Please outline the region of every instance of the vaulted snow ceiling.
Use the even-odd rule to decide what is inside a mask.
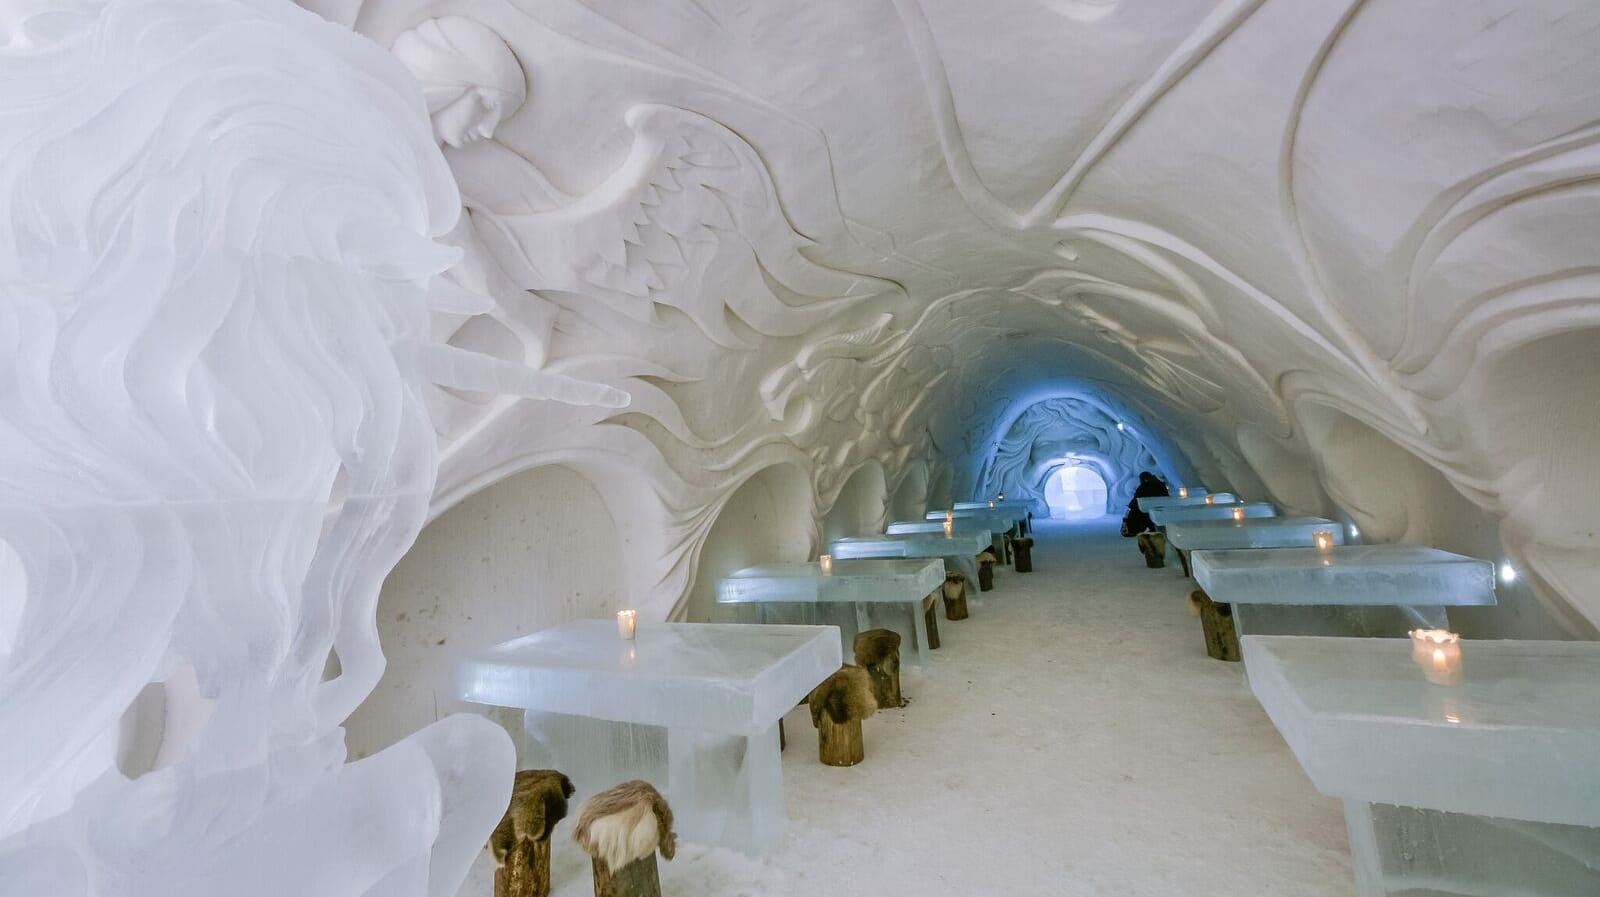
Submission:
[[[1476,506],[1557,620],[1576,635],[1600,622],[1600,301],[1600,3],[1508,0],[856,0],[807,3],[635,0],[304,0],[304,4],[392,49],[421,84],[468,213],[449,240],[467,249],[456,279],[498,301],[493,314],[438,321],[453,342],[628,390],[634,405],[623,413],[439,392],[435,410],[446,448],[435,512],[516,470],[561,463],[589,476],[630,536],[629,578],[666,613],[692,588],[698,552],[722,505],[750,476],[790,462],[811,476],[819,520],[858,467],[881,463],[890,494],[913,479],[938,503],[973,492],[1001,426],[1042,399],[1091,395],[1170,441],[1201,480],[1298,511],[1348,514],[1371,538],[1441,540],[1460,510]]]

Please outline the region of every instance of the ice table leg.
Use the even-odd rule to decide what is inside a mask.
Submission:
[[[667,780],[667,731],[661,727],[608,721],[579,716],[529,710],[524,715],[524,736],[519,755],[519,768],[556,768],[568,776],[581,796],[591,795],[631,779],[643,779],[659,786]]]
[[[1600,828],[1510,820],[1402,806],[1346,800],[1345,811],[1357,891],[1360,897],[1396,897],[1414,894],[1460,895],[1515,894],[1531,897],[1582,897],[1600,892]]]
[[[677,728],[668,730],[669,780],[666,796],[673,809],[676,826],[686,840],[729,847],[757,857],[782,834],[786,818],[777,723],[751,738]]]

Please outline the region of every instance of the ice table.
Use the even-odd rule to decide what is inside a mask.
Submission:
[[[770,626],[640,622],[635,642],[619,639],[615,620],[580,620],[523,637],[456,661],[456,690],[464,701],[524,710],[524,739],[519,759],[522,768],[555,768],[570,776],[582,797],[635,777],[650,781],[666,794],[684,838],[759,853],[780,835],[785,819],[777,723],[814,687],[839,668],[842,658],[838,633],[828,626]]]
[[[1211,520],[1232,520],[1232,510],[1243,507],[1246,519],[1278,516],[1275,506],[1267,502],[1235,502],[1228,504],[1204,505],[1187,505],[1155,508],[1148,512],[1156,525],[1165,526],[1175,523]]]
[[[1252,636],[1243,639],[1252,690],[1320,793],[1343,799],[1359,895],[1527,895],[1531,897],[1576,897],[1600,894],[1600,727],[1600,642],[1463,641],[1461,653],[1462,684],[1448,687],[1429,684],[1412,661],[1409,640]]]
[[[1027,510],[990,509],[986,508],[955,508],[948,510],[935,510],[926,512],[925,521],[942,522],[948,513],[956,520],[969,519],[983,521],[992,528],[998,528],[1000,532],[1004,532],[1026,518]]]
[[[1167,540],[1176,548],[1188,551],[1200,550],[1308,547],[1313,545],[1313,532],[1330,531],[1335,545],[1344,544],[1344,528],[1336,522],[1325,518],[1310,516],[1274,517],[1248,518],[1244,521],[1222,520],[1183,521],[1169,524],[1166,529]]]
[[[996,501],[993,508],[989,508],[987,501],[955,502],[951,508],[956,511],[969,510],[994,510],[1010,514],[1012,518],[1020,522],[1025,520],[1031,511],[1031,504],[1027,501],[1013,499]],[[942,509],[938,513],[941,520],[943,514]]]
[[[982,532],[987,536],[998,561],[1003,563],[1006,557],[1004,538],[1005,534],[1011,527],[1010,521],[994,518],[957,518],[953,523],[952,531],[956,533],[971,532]],[[885,532],[890,535],[943,533],[943,519],[939,521],[896,521],[888,524]]]
[[[976,554],[992,544],[989,533],[981,529],[954,532],[951,536],[946,536],[941,532],[931,533],[906,533],[890,535],[853,537],[836,540],[829,548],[835,560],[873,558],[944,558],[947,562],[947,570],[951,564],[967,575],[969,582],[977,583]],[[968,593],[976,595],[976,588],[971,588]]]
[[[1192,555],[1195,580],[1214,601],[1233,605],[1235,625],[1240,633],[1345,636],[1402,636],[1411,628],[1449,628],[1445,606],[1495,605],[1493,566],[1488,562],[1427,547],[1410,545],[1356,545],[1321,552],[1314,548],[1198,551]]]
[[[844,656],[853,656],[854,635],[872,628],[888,628],[902,635],[902,658],[919,665],[925,664],[931,649],[923,602],[930,593],[940,588],[946,575],[941,562],[928,559],[866,559],[834,561],[832,574],[823,574],[818,563],[789,563],[746,568],[718,581],[717,602],[726,605],[756,605],[762,623],[830,624],[839,626]]]
[[[1148,513],[1156,508],[1198,506],[1208,505],[1205,489],[1191,489],[1188,497],[1178,497],[1178,495],[1142,497],[1137,500],[1139,508]],[[1239,502],[1237,496],[1231,493],[1223,492],[1210,495],[1213,504],[1230,504]]]

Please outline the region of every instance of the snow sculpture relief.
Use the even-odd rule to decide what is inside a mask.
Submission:
[[[472,313],[482,306],[440,277],[460,253],[432,241],[451,227],[461,204],[412,82],[384,50],[292,6],[267,0],[121,0],[111,3],[51,4],[51,14],[16,21],[0,63],[0,329],[13,374],[0,396],[0,732],[0,892],[33,895],[452,895],[504,807],[515,759],[505,733],[480,718],[449,716],[361,763],[346,764],[342,723],[370,691],[385,667],[373,620],[380,583],[422,526],[434,487],[437,437],[423,402],[423,383],[618,408],[625,393],[437,344],[429,335],[429,312]]]
[[[639,399],[630,416],[578,415],[517,405],[463,414],[449,427],[439,504],[530,464],[591,462],[638,478],[622,513],[660,513],[673,533],[638,550],[651,595],[686,591],[699,540],[729,494],[765,464],[794,461],[812,474],[820,516],[851,469],[877,459],[892,490],[913,467],[964,498],[976,489],[999,423],[1046,399],[1092,392],[1169,437],[1155,458],[1181,476],[1310,510],[1333,493],[1312,481],[1351,462],[1302,423],[1324,412],[1346,415],[1415,457],[1498,526],[1505,548],[1570,633],[1592,634],[1600,582],[1599,501],[1567,500],[1542,488],[1541,470],[1596,497],[1585,454],[1559,448],[1588,433],[1557,409],[1595,388],[1577,346],[1600,324],[1593,280],[1592,169],[1600,9],[1577,0],[1534,6],[1503,0],[1369,4],[1133,0],[1070,4],[1002,0],[998,8],[931,0],[830,4],[824,16],[790,3],[736,5],[668,0],[622,11],[614,4],[470,4],[445,0],[426,15],[470,15],[506,45],[532,86],[518,108],[508,93],[490,137],[445,147],[490,268],[505,276],[501,307],[560,307],[532,361],[627,388]],[[348,20],[428,76],[398,37],[420,27],[415,3],[368,0]],[[1556,382],[1550,402],[1531,404],[1494,385],[1499,371]],[[497,330],[464,327],[458,345],[511,345]]]
[[[990,495],[1002,493],[1035,503],[1035,512],[1045,516],[1044,495],[1046,481],[1058,468],[1070,463],[1091,467],[1106,482],[1108,512],[1125,507],[1137,485],[1140,472],[1148,470],[1170,481],[1178,478],[1164,469],[1140,440],[1104,408],[1082,399],[1056,398],[1034,404],[1022,412],[1001,439],[982,470],[976,495]]]

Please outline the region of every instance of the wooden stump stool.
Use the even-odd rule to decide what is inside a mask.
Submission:
[[[899,633],[882,628],[859,632],[852,643],[855,662],[868,673],[871,680],[873,695],[879,708],[902,707],[906,702],[903,697],[900,684],[900,647],[902,639]]]
[[[942,589],[947,620],[956,621],[967,619],[968,615],[965,584],[966,580],[965,575],[959,572],[947,573]]]
[[[1137,546],[1144,558],[1148,568],[1163,568],[1165,563],[1166,537],[1163,533],[1146,531],[1137,535]]]
[[[940,648],[941,644],[937,623],[937,610],[939,590],[930,593],[923,600],[923,612],[925,625],[928,635],[928,642],[929,650],[935,650]]]
[[[1231,605],[1212,601],[1203,590],[1197,589],[1189,597],[1191,612],[1200,617],[1208,656],[1222,661],[1237,662],[1241,660],[1241,651]]]
[[[978,580],[980,593],[993,590],[993,582],[995,561],[991,558],[985,559],[980,555],[979,566],[979,573]]]
[[[844,665],[815,688],[808,697],[808,703],[814,725],[819,731],[819,759],[823,764],[831,766],[853,766],[864,760],[864,743],[861,722],[875,712],[877,705],[870,676],[860,667]]]
[[[573,838],[592,858],[595,897],[660,897],[661,893],[655,853],[670,861],[675,854],[676,838],[672,828],[672,813],[664,798],[648,782],[633,780],[594,795],[581,808]]]
[[[1013,548],[1015,556],[1015,571],[1019,573],[1029,573],[1033,572],[1031,557],[1031,550],[1035,541],[1030,537],[1023,537],[1013,540]]]
[[[494,897],[547,897],[550,893],[550,834],[557,823],[567,815],[567,800],[575,791],[569,778],[556,770],[521,770],[516,773],[510,804],[503,818],[491,835],[489,843],[496,867],[494,878]]]

